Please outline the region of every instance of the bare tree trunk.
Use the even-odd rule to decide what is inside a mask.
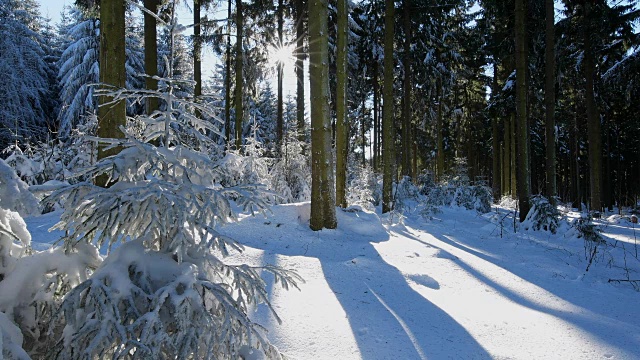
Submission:
[[[296,97],[297,123],[298,135],[300,141],[304,141],[305,115],[305,104],[304,81],[304,59],[305,55],[304,50],[304,40],[305,36],[304,27],[304,0],[296,0],[295,2],[297,19],[296,20],[296,68],[295,70],[297,82]]]
[[[555,44],[554,37],[554,0],[545,0],[546,21],[545,36],[545,113],[545,129],[546,151],[546,195],[553,204],[555,204],[555,197],[557,196],[556,171],[556,146],[555,117],[555,53],[554,48]]]
[[[277,112],[276,133],[277,137],[276,144],[276,153],[280,154],[280,149],[283,139],[284,118],[283,115],[283,68],[284,64],[278,60],[277,69]],[[278,15],[278,45],[279,49],[282,49],[284,44],[283,33],[283,25],[284,21],[283,12],[283,0],[278,0],[277,17]]]
[[[372,79],[373,85],[373,116],[374,120],[373,133],[373,167],[374,171],[378,170],[380,161],[379,156],[379,150],[380,146],[379,139],[379,125],[380,120],[378,115],[379,101],[378,71],[378,61],[374,57],[373,70],[373,75]]]
[[[193,14],[194,28],[193,32],[194,38],[193,51],[194,83],[195,81],[194,94],[194,100],[197,100],[202,94],[202,65],[201,58],[202,52],[201,29],[200,23],[201,19],[201,0],[193,0]],[[195,114],[199,117],[199,113]]]
[[[502,181],[500,165],[501,156],[500,147],[499,116],[494,116],[492,119],[492,189],[494,198],[498,199],[501,195],[501,179]],[[495,99],[499,90],[498,87],[498,70],[497,61],[494,60],[493,67],[493,79],[491,97]]]
[[[403,26],[405,34],[404,49],[405,58],[404,59],[404,74],[402,107],[402,174],[407,176],[411,175],[411,154],[412,148],[410,139],[411,121],[411,78],[412,74],[411,69],[411,44],[412,40],[411,35],[411,0],[404,0]]]
[[[158,81],[152,77],[159,75],[158,74],[157,53],[157,30],[155,18],[149,14],[144,13],[144,40],[145,72],[147,76],[145,78],[145,86],[147,90],[158,90]],[[159,108],[158,98],[154,97],[148,97],[145,104],[146,110],[146,114],[150,115]],[[157,13],[158,9],[158,4],[157,0],[144,0],[144,7],[152,12]]]
[[[599,111],[595,102],[594,89],[595,64],[594,55],[591,44],[591,5],[589,1],[585,1],[584,4],[584,67],[583,65],[586,86],[585,93],[585,99],[587,115],[588,152],[590,183],[590,210],[597,211],[602,211],[602,206],[601,198],[602,196],[602,145],[600,115]]]
[[[228,0],[228,5],[227,32],[228,30],[227,39],[226,49],[225,70],[225,109],[224,107],[225,115],[225,141],[228,147],[231,148],[231,121],[230,117],[231,97],[231,28],[232,6],[232,0]]]
[[[394,0],[385,0],[385,23],[384,46],[384,78],[383,101],[383,117],[382,121],[383,133],[383,154],[384,168],[383,172],[382,209],[382,213],[386,213],[393,210],[393,201],[392,186],[395,176],[394,172],[395,154],[394,128],[393,124],[394,118],[393,110],[394,106],[393,91],[393,82],[394,78],[393,69],[394,61],[393,56],[394,48],[394,19],[395,13]]]
[[[515,42],[516,46],[515,50],[516,60],[516,114],[517,118],[516,122],[517,162],[516,168],[517,176],[517,187],[520,217],[520,222],[524,221],[529,211],[530,205],[531,188],[530,184],[529,143],[528,121],[527,108],[527,85],[526,74],[527,68],[526,47],[525,32],[526,34],[525,15],[526,11],[524,3],[524,0],[515,0]]]
[[[327,0],[308,1],[309,14],[315,14],[309,18],[309,34],[311,110],[311,141],[312,183],[310,226],[311,230],[320,230],[324,228],[332,229],[337,227],[335,208],[333,168],[333,160],[331,146],[331,126],[329,108],[328,41],[328,25],[327,21],[328,5]]]
[[[436,121],[436,177],[437,181],[442,181],[444,174],[444,157],[443,134],[443,114],[442,116],[443,97],[442,92],[443,94],[442,83],[438,78],[437,82],[437,100],[438,98]]]
[[[236,150],[240,151],[242,146],[242,129],[244,117],[243,112],[243,31],[243,17],[242,0],[236,0],[236,18],[237,28],[236,51],[236,64],[235,69],[236,73],[235,90],[235,146]]]
[[[336,176],[336,205],[346,209],[347,204],[346,199],[346,183],[348,130],[349,126],[347,122],[347,103],[346,96],[348,71],[347,64],[348,27],[347,24],[348,15],[347,0],[337,0],[337,49],[336,60],[337,64],[336,75]]]
[[[101,24],[100,28],[99,75],[102,88],[106,90],[124,89],[126,85],[125,54],[125,5],[124,0],[103,2],[100,10]],[[97,136],[103,138],[122,138],[124,134],[118,128],[126,124],[126,100],[120,100],[114,104],[106,105],[113,100],[113,96],[99,96],[98,123]],[[104,145],[98,145],[98,160],[118,153],[121,149],[115,148],[106,151]],[[107,186],[107,176],[102,176],[96,179],[96,185]]]

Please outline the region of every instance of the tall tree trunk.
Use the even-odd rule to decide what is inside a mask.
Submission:
[[[411,143],[411,116],[412,112],[411,107],[411,44],[412,40],[411,35],[411,0],[404,0],[403,25],[405,34],[404,49],[404,69],[402,109],[402,175],[411,176],[411,152],[412,148]]]
[[[393,90],[394,70],[394,60],[393,56],[394,50],[394,19],[395,15],[394,0],[385,0],[384,68],[383,110],[383,117],[382,121],[383,133],[383,156],[384,168],[383,172],[382,207],[382,213],[386,213],[393,210],[393,201],[392,186],[395,176],[394,172],[395,154],[394,128],[393,124],[394,118],[393,110],[394,106]]]
[[[362,102],[362,114],[361,127],[362,149],[362,166],[365,167],[366,165],[366,157],[365,153],[366,145],[366,128],[365,124],[366,120],[366,99],[367,98],[363,97]],[[347,139],[349,139],[350,138],[348,134],[348,129],[347,131]],[[347,149],[348,147],[348,140],[347,142]]]
[[[347,111],[347,101],[346,96],[348,71],[347,67],[348,23],[348,9],[346,0],[337,0],[337,38],[336,61],[337,65],[336,74],[336,205],[346,209],[347,204],[346,197],[347,147],[348,136]]]
[[[517,160],[517,137],[516,128],[517,130],[515,115],[511,113],[509,122],[510,128],[510,153],[509,157],[510,181],[510,194],[513,199],[517,199]]]
[[[555,197],[557,196],[556,171],[556,146],[555,117],[555,55],[554,48],[555,44],[554,37],[554,0],[545,0],[546,23],[545,32],[545,123],[546,157],[546,195],[553,204],[555,204]]]
[[[530,207],[531,185],[530,187],[529,140],[527,106],[527,86],[526,73],[527,69],[526,46],[525,33],[526,35],[525,15],[526,11],[525,9],[524,0],[515,0],[515,46],[516,68],[516,123],[517,163],[516,167],[517,175],[517,187],[520,217],[520,222],[524,221],[529,211]]]
[[[158,81],[152,77],[159,75],[158,74],[157,53],[157,32],[156,19],[145,11],[144,16],[144,42],[145,72],[147,76],[145,78],[145,86],[147,90],[158,90]],[[158,97],[148,97],[145,104],[146,110],[146,114],[150,115],[159,108]],[[144,7],[153,13],[157,13],[158,9],[158,0],[144,0]]]
[[[194,94],[194,101],[200,98],[202,94],[202,67],[201,58],[202,52],[201,29],[200,23],[201,19],[201,0],[193,0],[193,15],[194,27],[193,32],[194,38],[193,51],[194,83],[195,81]],[[196,116],[199,116],[198,112]]]
[[[602,206],[601,198],[602,194],[602,145],[600,116],[599,111],[595,102],[594,89],[595,63],[594,55],[591,43],[591,5],[589,1],[584,1],[584,62],[583,66],[586,86],[585,93],[585,99],[587,115],[588,152],[590,183],[590,210],[595,211],[602,211]]]
[[[280,154],[280,149],[283,139],[284,118],[283,113],[283,68],[284,64],[280,61],[278,61],[277,66],[277,115],[276,129],[277,141],[276,139],[277,148],[276,153]],[[277,17],[278,15],[278,48],[282,49],[284,45],[283,32],[283,25],[284,21],[283,10],[283,0],[278,0]]]
[[[235,70],[236,72],[235,87],[235,146],[236,150],[240,151],[242,146],[242,129],[244,116],[243,111],[243,43],[243,15],[242,0],[236,0],[236,22],[237,26],[236,47],[236,63]]]
[[[231,146],[231,117],[230,113],[231,103],[231,29],[232,7],[232,0],[228,0],[228,4],[227,33],[226,56],[225,61],[225,109],[224,107],[225,115],[225,141],[229,149]]]
[[[378,140],[379,138],[379,122],[380,122],[378,109],[379,107],[378,65],[377,58],[374,57],[372,83],[373,81],[373,121],[374,125],[372,135],[373,133],[373,167],[374,171],[378,170],[380,161],[379,156],[379,151],[380,145]]]
[[[296,107],[297,123],[298,137],[300,141],[304,141],[305,115],[305,102],[304,79],[304,59],[305,55],[304,48],[304,40],[305,36],[304,25],[304,0],[295,0],[296,12],[296,61],[295,72],[297,81],[296,96]]]
[[[100,15],[101,21],[100,30],[99,73],[100,82],[104,90],[113,90],[122,89],[126,87],[125,50],[125,0],[113,0],[107,2],[103,2],[100,8]],[[103,138],[120,138],[124,136],[119,127],[126,124],[126,103],[124,99],[110,105],[106,105],[113,100],[112,96],[99,96],[98,123],[97,136]],[[98,145],[98,160],[118,153],[121,149],[115,148],[105,150],[105,145]],[[107,186],[107,176],[101,176],[95,180],[97,185]]]
[[[442,181],[444,174],[444,157],[443,134],[443,114],[442,116],[443,97],[442,92],[443,94],[442,83],[438,78],[437,82],[437,97],[438,105],[437,103],[436,126],[436,177],[437,181]]]
[[[492,189],[494,198],[498,199],[501,195],[501,180],[502,180],[500,168],[501,153],[500,150],[500,134],[499,129],[500,125],[499,123],[500,119],[499,116],[493,116],[492,121]],[[498,70],[497,61],[494,59],[493,68],[493,75],[492,90],[491,94],[492,100],[496,99],[499,90],[498,87]]]
[[[324,228],[333,229],[337,227],[335,208],[333,168],[333,159],[331,145],[331,125],[329,109],[329,81],[328,50],[328,4],[327,0],[308,1],[309,13],[314,15],[309,17],[309,34],[311,110],[311,142],[312,182],[310,228],[315,231]]]

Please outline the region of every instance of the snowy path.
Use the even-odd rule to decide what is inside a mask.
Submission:
[[[295,359],[590,359],[640,359],[639,294],[632,290],[580,279],[583,270],[570,266],[545,248],[529,240],[490,235],[495,228],[486,221],[464,212],[448,212],[445,220],[424,221],[407,219],[406,224],[385,230],[373,214],[339,213],[339,230],[310,232],[305,224],[307,207],[291,205],[274,208],[275,215],[268,218],[246,218],[241,224],[225,227],[226,232],[250,247],[240,258],[255,265],[273,263],[297,270],[307,281],[300,292],[272,287],[272,300],[283,322],[280,326],[262,307],[256,314],[256,320],[268,327],[270,338],[283,352]]]

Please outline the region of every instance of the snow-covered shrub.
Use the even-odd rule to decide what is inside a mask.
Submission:
[[[401,211],[404,209],[408,209],[412,204],[417,205],[420,201],[422,197],[420,193],[420,189],[412,182],[410,177],[404,175],[398,184],[397,183],[394,191],[395,209]]]
[[[311,173],[309,159],[304,153],[305,143],[298,140],[298,134],[293,131],[287,133],[285,139],[281,145],[280,156],[273,165],[270,171],[269,176],[272,190],[281,197],[277,201],[284,203],[306,201],[310,199],[311,195]]]
[[[503,208],[510,210],[515,210],[517,207],[517,199],[514,198],[508,195],[503,195],[500,199],[498,205]]]
[[[229,178],[225,168],[202,151],[216,143],[207,135],[218,132],[214,124],[199,118],[196,113],[213,118],[212,110],[206,106],[175,95],[179,81],[171,77],[172,71],[169,66],[169,78],[161,79],[159,92],[145,92],[146,96],[155,96],[163,99],[167,107],[150,115],[141,115],[135,120],[142,125],[142,136],[125,131],[125,138],[99,140],[121,149],[117,154],[105,158],[80,172],[90,180],[105,175],[113,185],[105,189],[88,182],[78,183],[53,193],[48,200],[66,199],[65,211],[56,227],[68,231],[64,241],[68,248],[75,248],[82,243],[108,249],[109,255],[92,276],[71,290],[65,298],[55,321],[66,324],[51,356],[58,359],[99,358],[154,359],[158,358],[237,359],[248,348],[270,358],[280,358],[280,354],[264,337],[259,326],[253,323],[247,314],[249,307],[258,303],[269,303],[266,285],[258,272],[269,271],[286,289],[301,280],[297,274],[277,267],[252,268],[244,264],[231,264],[225,258],[229,253],[242,251],[243,246],[218,232],[215,227],[235,219],[230,198],[246,211],[267,211],[267,198],[262,196],[262,186],[254,184],[224,187],[220,179]],[[139,93],[122,90],[108,94],[119,99],[138,97]],[[164,23],[173,35],[180,28],[173,17],[171,24]]]
[[[348,191],[347,196],[347,202],[349,206],[359,206],[367,210],[373,210],[376,198],[375,195],[379,191],[376,176],[371,167],[357,165],[349,167],[349,183],[347,187]]]
[[[491,188],[483,184],[477,184],[472,186],[472,195],[473,207],[471,207],[480,213],[486,214],[491,211],[491,205],[493,202],[493,196]]]
[[[27,184],[18,177],[14,171],[4,160],[0,159],[0,208],[16,211],[23,216],[39,213],[39,206],[38,201],[29,190]]]
[[[0,355],[3,359],[24,360],[29,360],[31,359],[22,347],[23,339],[22,334],[17,326],[4,314],[0,312]]]
[[[593,223],[591,217],[580,217],[574,220],[572,224],[572,228],[565,236],[569,237],[573,236],[584,239],[584,248],[585,258],[587,261],[587,266],[585,271],[588,271],[593,262],[596,260],[599,248],[607,246],[607,242],[601,234],[602,230],[597,225]]]
[[[555,234],[559,226],[559,220],[560,214],[556,206],[550,203],[548,199],[541,195],[536,195],[530,198],[531,204],[531,208],[525,219],[523,226],[526,229],[532,229],[537,231],[541,230],[548,231]]]
[[[21,330],[21,346],[32,355],[43,355],[56,340],[48,335],[48,330],[52,317],[65,294],[72,288],[88,278],[90,272],[100,264],[101,259],[94,247],[84,244],[70,251],[62,247],[40,252],[33,252],[30,248],[31,237],[21,216],[16,212],[0,208],[0,311]]]

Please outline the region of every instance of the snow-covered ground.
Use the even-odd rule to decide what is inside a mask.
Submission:
[[[225,226],[221,231],[246,245],[246,251],[234,257],[234,261],[255,265],[274,264],[297,271],[307,281],[298,289],[285,290],[270,283],[271,300],[283,323],[279,324],[266,307],[257,308],[253,319],[267,327],[270,340],[289,357],[298,359],[640,359],[640,294],[627,282],[609,284],[608,279],[627,279],[621,246],[624,242],[631,279],[638,279],[639,262],[635,257],[635,229],[628,221],[615,216],[601,221],[607,241],[618,244],[602,251],[587,273],[583,239],[563,236],[569,231],[565,225],[555,236],[545,232],[520,232],[514,235],[506,223],[501,238],[496,214],[479,215],[467,210],[445,209],[430,220],[411,215],[395,225],[373,213],[338,211],[338,229],[313,232],[308,227],[309,207],[309,203],[276,206],[268,217],[243,217],[239,223]],[[34,242],[50,242],[59,235],[43,232],[57,220],[55,214],[26,219]]]

